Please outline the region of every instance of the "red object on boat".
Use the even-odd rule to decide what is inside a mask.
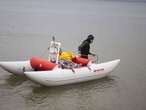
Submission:
[[[84,66],[88,64],[91,60],[84,58],[78,57],[80,56],[76,56],[71,60],[75,63],[80,64]]]
[[[34,67],[34,69],[39,71],[52,70],[57,64],[51,62],[47,60],[36,57],[32,57],[30,60],[30,63],[33,69]]]

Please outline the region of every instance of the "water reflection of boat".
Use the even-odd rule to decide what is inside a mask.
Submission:
[[[6,78],[6,81],[7,85],[11,86],[12,87],[19,86],[20,85],[27,80],[27,77],[23,76],[13,75],[14,74],[10,75]]]
[[[30,104],[33,103],[33,104],[36,103],[36,104],[47,103],[48,106],[50,99],[51,101],[56,99],[59,100],[58,97],[64,98],[68,100],[68,99],[72,98],[71,99],[75,98],[75,100],[79,100],[77,99],[81,98],[92,95],[94,95],[90,93],[96,92],[95,93],[95,94],[100,93],[104,94],[104,91],[106,91],[111,88],[117,88],[117,77],[113,76],[110,75],[110,76],[105,77],[98,80],[94,80],[82,83],[77,84],[73,84],[61,86],[49,87],[37,85],[32,86],[32,92],[29,93],[25,98],[26,102]]]

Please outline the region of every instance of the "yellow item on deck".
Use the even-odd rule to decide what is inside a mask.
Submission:
[[[59,57],[60,60],[63,60],[72,61],[72,59],[74,56],[72,52],[68,51],[64,52],[61,52],[61,55]]]

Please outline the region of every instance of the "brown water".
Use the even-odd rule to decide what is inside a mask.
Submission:
[[[36,84],[24,77],[15,76],[1,69],[0,70],[0,110],[146,110],[146,58],[145,60],[146,53],[146,3],[142,2],[110,2],[104,1],[104,2],[93,0],[78,0],[80,1],[66,0],[61,1],[53,0],[13,0],[6,0],[4,1],[0,1],[0,61],[9,61],[24,60],[28,59],[32,56],[38,56],[47,58],[47,47],[52,36],[56,36],[56,39],[62,42],[62,46],[63,50],[71,50],[76,53],[78,45],[85,39],[88,34],[93,34],[95,38],[94,42],[91,46],[93,52],[99,56],[99,62],[109,61],[118,58],[122,59],[120,65],[108,77],[93,81],[71,85],[52,87],[46,87]]]

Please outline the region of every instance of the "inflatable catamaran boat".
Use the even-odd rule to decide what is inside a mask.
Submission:
[[[31,80],[43,85],[48,86],[53,86],[69,84],[81,82],[83,82],[100,78],[107,76],[108,74],[109,73],[114,70],[115,67],[119,64],[120,60],[120,59],[113,60],[111,61],[98,64],[92,62],[91,60],[82,58],[78,56],[74,56],[72,59],[73,64],[78,65],[76,66],[67,66],[67,67],[61,64],[60,63],[59,57],[60,53],[61,43],[57,42],[56,43],[54,39],[50,44],[49,49],[49,60],[45,60],[37,57],[32,57],[30,60],[26,61],[22,61],[4,62],[0,62],[0,66],[5,70],[14,74],[21,75],[25,75]]]

